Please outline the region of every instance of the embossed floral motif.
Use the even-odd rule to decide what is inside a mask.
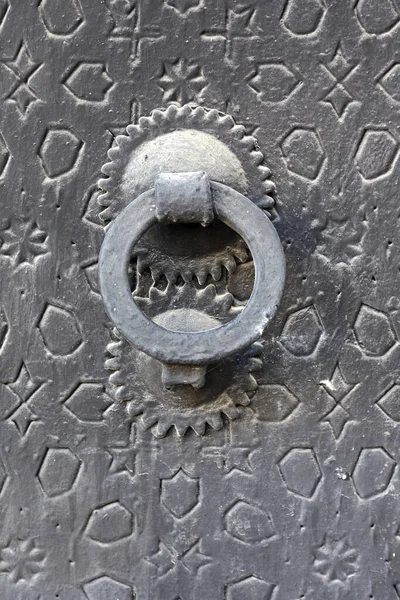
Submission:
[[[35,258],[48,252],[48,237],[46,232],[40,229],[36,221],[28,217],[21,217],[8,223],[4,228],[0,230],[0,238],[1,242],[0,249],[0,253],[11,258],[14,264],[17,266],[24,263],[33,263]]]
[[[335,217],[331,216],[319,232],[317,246],[317,251],[319,255],[329,262],[333,262],[339,266],[346,267],[352,264],[363,253],[363,241],[367,231],[367,221],[358,215],[357,226],[353,219],[346,216],[342,217]]]
[[[314,554],[314,568],[317,574],[322,577],[325,581],[329,583],[337,581],[344,583],[350,577],[356,573],[358,564],[358,557],[357,552],[350,544],[346,534],[338,539],[327,535],[322,543],[316,550]]]
[[[159,84],[164,93],[163,101],[170,102],[177,102],[184,104],[197,99],[206,86],[207,82],[204,76],[203,69],[199,64],[181,58],[171,62],[167,61],[163,63],[161,75],[159,79]]]
[[[12,581],[17,582],[21,580],[29,580],[35,576],[40,570],[45,557],[45,553],[38,545],[35,539],[20,539],[16,538],[9,541],[7,545],[0,550],[0,574],[8,575]]]

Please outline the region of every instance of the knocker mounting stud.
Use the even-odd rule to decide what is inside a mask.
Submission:
[[[229,117],[198,107],[184,106],[154,112],[150,118],[140,120],[139,125],[128,127],[127,136],[118,136],[116,147],[109,151],[110,162],[103,169],[108,178],[99,181],[103,192],[100,200],[105,206],[106,232],[99,259],[99,277],[101,293],[107,313],[115,328],[109,350],[112,356],[107,365],[113,372],[109,378],[118,399],[128,400],[131,415],[141,414],[145,427],[155,426],[155,435],[164,435],[173,425],[181,436],[190,427],[197,433],[205,433],[207,423],[216,429],[223,425],[223,415],[232,418],[239,416],[238,404],[248,404],[250,392],[257,386],[251,372],[260,367],[256,342],[276,312],[284,287],[285,261],[280,240],[269,216],[260,206],[271,208],[271,199],[267,193],[256,202],[242,193],[249,193],[252,185],[240,159],[226,142],[217,134],[222,125],[234,137],[243,138],[244,132]],[[230,280],[240,264],[254,264],[254,286],[246,304],[229,292]],[[224,374],[224,380],[215,381],[215,369]]]

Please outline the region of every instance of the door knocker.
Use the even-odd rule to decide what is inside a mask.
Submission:
[[[127,135],[118,137],[103,171],[107,177],[99,181],[106,232],[99,259],[100,290],[107,313],[114,327],[107,366],[111,371],[110,384],[116,399],[128,401],[128,412],[133,416],[141,414],[144,427],[154,427],[154,434],[163,437],[172,426],[181,436],[191,427],[197,434],[205,434],[207,424],[216,429],[223,426],[223,416],[233,419],[240,415],[239,406],[248,404],[257,384],[252,372],[260,367],[258,340],[276,312],[283,290],[285,274],[285,257],[279,237],[266,210],[272,208],[270,173],[262,164],[263,158],[251,137],[227,115],[200,107],[170,107],[163,111],[159,110],[127,128]],[[250,263],[255,271],[253,289],[247,303],[230,292],[230,282],[238,266]]]

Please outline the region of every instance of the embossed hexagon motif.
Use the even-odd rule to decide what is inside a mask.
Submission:
[[[83,588],[88,600],[134,600],[133,593],[131,587],[114,579],[107,576],[101,576],[83,585]]]
[[[316,179],[322,167],[325,158],[325,154],[319,136],[315,130],[302,128],[294,128],[284,139],[281,145],[282,151],[288,170],[299,176],[309,180]]]
[[[133,516],[119,501],[115,501],[99,508],[94,509],[89,519],[86,531],[87,536],[96,541],[106,544],[116,542],[131,535],[134,527]]]
[[[270,516],[256,506],[242,500],[238,500],[226,513],[224,519],[226,531],[232,536],[245,543],[257,543],[268,540],[276,533]]]
[[[281,20],[285,27],[292,33],[299,36],[308,35],[315,33],[321,22],[324,12],[322,4],[320,0],[287,0]]]
[[[38,474],[38,478],[45,493],[50,497],[58,496],[71,490],[75,482],[79,472],[81,463],[79,459],[67,448],[49,448],[44,458]]]
[[[308,499],[312,498],[322,477],[321,471],[313,449],[311,448],[293,448],[282,458],[278,465],[283,480],[288,490],[292,493]]]
[[[383,312],[364,304],[362,304],[356,318],[354,326],[354,332],[358,343],[363,352],[367,355],[376,356],[383,356],[395,344],[396,340],[391,324],[387,315]]]
[[[261,421],[276,422],[282,421],[289,417],[299,404],[299,401],[289,389],[283,385],[272,384],[268,385],[260,385],[257,390],[253,398],[252,403],[257,416]]]
[[[225,594],[224,598],[227,600],[270,600],[276,587],[276,586],[256,576],[250,576],[229,584],[225,588]]]
[[[380,78],[379,83],[380,85],[387,94],[395,101],[400,102],[400,63],[394,63],[386,73]]]
[[[88,382],[80,382],[68,397],[64,400],[64,406],[79,420],[83,422],[98,422],[103,420],[104,413],[113,402],[104,391],[104,387],[102,383]]]
[[[179,469],[171,478],[166,478],[161,480],[161,502],[166,509],[175,517],[179,519],[188,514],[197,504],[199,500],[200,483],[198,478],[190,477],[183,469]]]
[[[64,82],[64,86],[77,98],[89,102],[100,102],[104,100],[107,93],[113,84],[112,80],[108,74],[105,65],[101,63],[78,63]]]
[[[377,404],[386,415],[390,417],[394,422],[400,422],[400,384],[395,384],[378,400]]]
[[[389,131],[382,129],[367,130],[364,133],[355,156],[355,163],[359,170],[362,177],[367,181],[376,179],[389,173],[393,165],[398,149],[398,142]]]
[[[83,14],[78,0],[42,0],[40,3],[40,12],[44,23],[49,32],[54,35],[59,35],[61,36],[73,34],[83,21]]]
[[[380,0],[377,2],[374,0],[358,0],[355,6],[355,13],[361,26],[366,33],[379,35],[390,32],[398,23],[400,19],[399,14],[392,0]]]
[[[312,305],[299,310],[289,315],[284,326],[280,337],[280,341],[285,348],[292,354],[299,357],[308,356],[313,353],[317,346],[321,337],[323,330],[322,324],[314,306]]]
[[[39,156],[42,162],[43,168],[48,177],[54,178],[67,173],[73,169],[83,146],[83,142],[70,130],[61,128],[52,128],[47,131],[39,150]]]
[[[386,491],[394,475],[396,464],[393,459],[384,448],[379,447],[377,448],[366,448],[362,449],[359,456],[352,474],[352,478],[356,492],[363,499],[369,499]]]
[[[79,348],[82,342],[82,336],[76,319],[71,311],[49,303],[46,308],[40,321],[38,327],[46,347],[53,355],[57,355],[64,356],[72,353]]]
[[[285,101],[294,91],[299,83],[298,79],[290,69],[285,65],[281,63],[263,63],[256,66],[255,72],[248,80],[248,84],[252,90],[256,92],[259,99],[263,102],[268,102],[275,103]]]

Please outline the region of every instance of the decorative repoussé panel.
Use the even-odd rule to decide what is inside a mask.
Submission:
[[[0,187],[1,191],[0,254],[0,597],[5,600],[339,600],[400,598],[399,410],[400,308],[398,174],[400,132],[396,119],[400,103],[399,7],[394,0],[277,0],[240,2],[232,0],[4,0],[0,2]],[[265,340],[256,394],[237,422],[199,438],[190,432],[182,440],[170,434],[160,441],[127,418],[125,407],[108,396],[105,354],[110,335],[97,285],[96,263],[103,232],[97,204],[96,180],[114,138],[128,123],[172,102],[192,102],[229,113],[257,139],[277,186],[275,222],[286,250],[288,273],[284,300]]]

